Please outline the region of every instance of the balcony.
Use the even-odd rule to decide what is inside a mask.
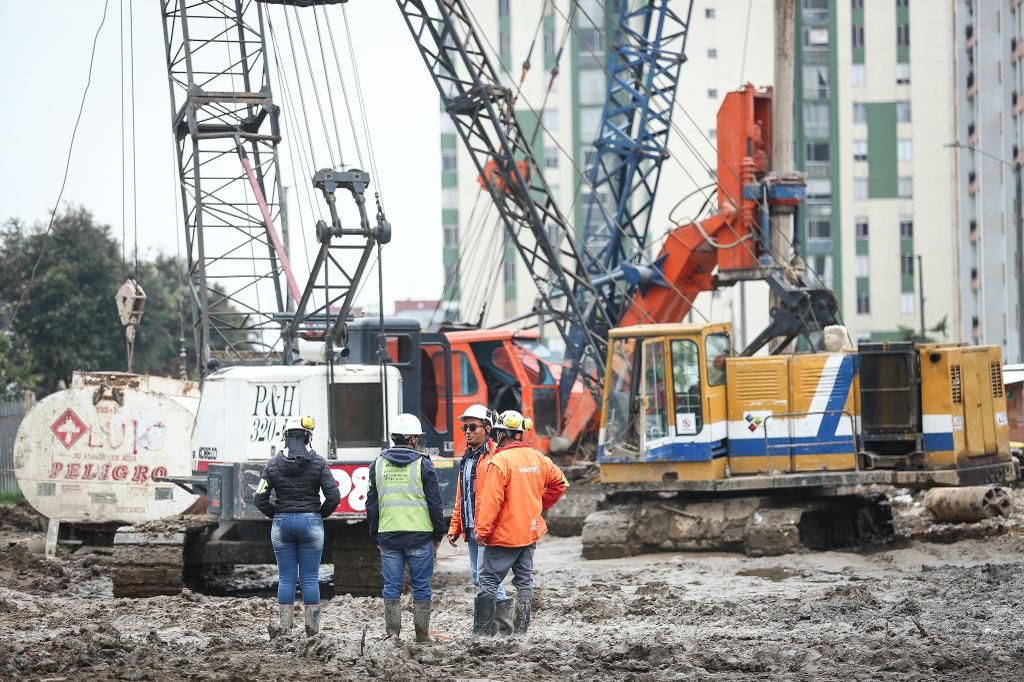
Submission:
[[[969,241],[972,243],[976,242],[978,238],[977,220],[973,219],[969,222]]]
[[[977,178],[976,171],[973,170],[968,173],[968,191],[970,195],[976,194],[977,190]]]
[[[966,80],[966,96],[969,98],[973,98],[977,91],[977,87],[974,71],[968,73]]]
[[[965,49],[969,49],[975,45],[977,41],[977,39],[974,32],[974,28],[973,24],[968,24],[965,28]]]
[[[980,283],[977,268],[972,268],[970,275],[970,282],[972,290],[978,290]]]
[[[1024,40],[1015,37],[1011,39],[1011,63],[1014,63],[1020,60],[1024,55]]]
[[[975,123],[970,123],[967,127],[967,143],[970,147],[977,143],[977,132]]]

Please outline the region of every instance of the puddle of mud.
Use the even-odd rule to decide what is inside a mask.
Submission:
[[[755,577],[763,578],[774,582],[781,582],[787,579],[797,577],[802,577],[802,573],[794,570],[783,567],[767,567],[765,568],[755,568],[747,569],[736,572],[736,576]]]

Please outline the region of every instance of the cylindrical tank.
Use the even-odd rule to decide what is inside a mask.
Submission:
[[[191,435],[199,400],[199,384],[160,377],[111,372],[75,372],[70,387],[40,400],[25,416],[19,428],[14,447],[15,474],[22,493],[35,510],[54,521],[85,523],[137,523],[183,513],[197,499],[174,484],[155,480],[163,476],[186,476],[191,474]]]

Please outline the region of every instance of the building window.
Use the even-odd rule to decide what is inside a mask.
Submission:
[[[868,144],[866,140],[853,140],[852,145],[854,161],[867,161],[868,157]]]
[[[712,128],[708,130],[708,139],[711,140],[715,140],[717,135],[717,132],[715,128]]]
[[[808,221],[808,238],[814,240],[827,240],[831,239],[831,221],[826,219],[812,219]]]
[[[557,130],[559,118],[557,109],[552,108],[543,110],[542,120],[543,126],[546,130],[551,131]]]
[[[577,77],[577,81],[579,85],[579,101],[582,106],[595,106],[599,105],[603,107],[606,95],[606,83],[605,72],[601,70],[592,70],[588,69],[579,71]]]
[[[811,162],[827,162],[830,160],[829,145],[827,142],[807,142],[805,146],[806,161]]]
[[[498,0],[498,12],[500,18],[508,18],[510,14],[510,6],[511,0]]]
[[[708,48],[707,53],[707,57],[710,59],[716,59],[717,57],[717,49],[715,48]]]
[[[603,112],[603,108],[597,107],[588,107],[586,108],[581,108],[579,114],[579,123],[578,127],[581,141],[588,143],[592,142],[597,136],[600,129]]]
[[[556,48],[555,47],[555,33],[553,27],[545,27],[543,34],[545,59],[549,63],[554,60]]]
[[[809,264],[811,270],[822,282],[829,283],[832,281],[832,255],[819,255],[811,256]]]
[[[897,159],[901,162],[908,162],[912,161],[912,140],[907,138],[900,138],[897,143]]]
[[[915,311],[915,296],[914,292],[903,292],[901,295],[901,314],[906,315],[912,315]]]
[[[866,254],[856,255],[856,277],[868,277],[870,269],[869,257]]]
[[[829,32],[827,28],[818,28],[812,27],[804,30],[804,46],[809,49],[823,49],[827,47],[829,42]]]
[[[443,225],[443,244],[447,246],[452,246],[458,244],[458,225],[456,224],[447,223]]]
[[[707,91],[709,99],[717,99],[718,95],[717,93],[717,89],[713,88],[712,88]]]
[[[711,7],[707,8],[706,7],[705,14],[706,18],[710,19],[715,18],[716,14],[716,12],[715,8]]]
[[[869,292],[857,292],[857,314],[864,315],[870,314],[870,297]]]
[[[442,209],[458,209],[458,193],[456,187],[442,187],[441,202]]]
[[[898,24],[896,33],[897,37],[897,47],[909,48],[910,44],[909,24]]]
[[[582,29],[577,32],[580,44],[579,57],[580,64],[583,68],[592,67],[603,67],[605,46],[604,34],[600,31],[595,29]]]
[[[850,71],[851,87],[865,87],[865,65],[861,63],[856,63],[851,65]]]
[[[851,26],[852,30],[852,49],[863,49],[865,46],[865,39],[864,24],[854,24]]]
[[[457,170],[456,150],[449,148],[442,148],[442,172],[453,172]]]
[[[831,199],[832,194],[831,187],[831,180],[827,178],[819,178],[815,179],[811,179],[807,181],[807,196],[808,200],[820,200],[827,201]]]
[[[909,0],[896,0],[896,7],[899,8],[905,9],[909,8]]]
[[[867,240],[869,236],[869,224],[867,218],[857,218],[855,222],[855,235],[857,240]]]
[[[804,121],[804,128],[810,134],[827,135],[830,128],[830,113],[828,104],[824,103],[810,102],[803,105]]]
[[[559,167],[559,152],[557,147],[553,146],[544,146],[544,155],[545,167],[554,169]]]
[[[854,178],[853,183],[853,194],[855,200],[866,200],[868,197],[868,180],[865,176],[858,178]]]
[[[863,0],[851,0],[851,10],[862,10],[864,6]]]
[[[856,124],[865,124],[867,119],[867,111],[865,103],[857,102],[853,102],[853,122]]]
[[[908,101],[900,101],[896,103],[897,122],[902,123],[909,123],[912,121],[911,110],[911,103]]]
[[[910,67],[910,63],[897,63],[895,71],[897,84],[902,85],[909,84],[911,79]]]
[[[913,221],[909,218],[905,218],[900,220],[899,226],[901,239],[913,239]]]
[[[827,67],[821,65],[803,66],[803,94],[805,99],[827,99],[829,96],[829,75]]]
[[[900,258],[901,275],[903,276],[910,277],[914,275],[914,257],[913,253],[901,253]]]
[[[912,177],[906,176],[898,177],[898,196],[901,198],[909,198],[913,196],[913,186]]]

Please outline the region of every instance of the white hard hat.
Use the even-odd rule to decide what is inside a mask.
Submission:
[[[469,406],[459,418],[460,421],[464,421],[467,418],[475,418],[485,422],[489,425],[493,425],[493,422],[490,410],[485,406],[481,404],[474,404]]]
[[[422,425],[419,419],[414,415],[407,413],[402,413],[395,418],[391,425],[390,431],[392,435],[408,436],[417,435],[423,435]]]
[[[292,417],[287,420],[283,433],[287,434],[292,431],[304,431],[308,436],[312,437],[312,432],[315,427],[315,422],[311,416],[302,416],[298,417]]]

